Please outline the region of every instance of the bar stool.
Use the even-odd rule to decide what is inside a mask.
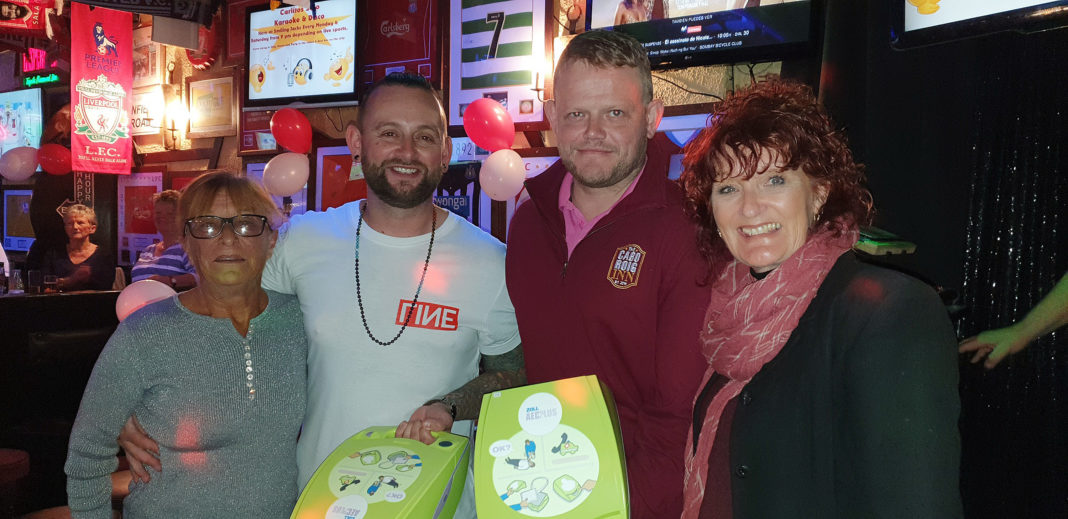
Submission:
[[[0,517],[13,517],[16,511],[23,503],[21,482],[29,474],[30,466],[30,458],[27,452],[20,450],[0,448]]]

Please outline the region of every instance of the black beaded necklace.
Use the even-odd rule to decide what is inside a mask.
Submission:
[[[389,346],[397,341],[408,325],[423,285],[428,268],[435,237],[436,227],[436,209],[432,207],[432,223],[430,240],[421,278],[411,304],[408,309],[401,328],[391,340],[384,342],[374,336],[368,325],[362,300],[359,266],[359,245],[364,211],[366,206],[366,201],[361,207],[355,242],[355,274],[357,289],[357,296],[361,319],[369,339],[382,346]]]

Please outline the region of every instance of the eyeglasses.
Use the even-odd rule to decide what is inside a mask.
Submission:
[[[265,229],[269,229],[268,220],[266,216],[251,214],[244,214],[227,218],[209,215],[199,216],[185,220],[185,227],[192,236],[197,239],[212,239],[222,234],[225,225],[229,223],[235,234],[244,237],[254,237],[262,235]]]

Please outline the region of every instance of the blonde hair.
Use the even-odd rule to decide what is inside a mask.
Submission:
[[[239,211],[252,211],[267,217],[272,229],[277,229],[284,221],[283,216],[270,197],[262,187],[246,177],[242,177],[226,171],[219,171],[205,174],[197,178],[184,189],[178,203],[179,216],[182,222],[190,218],[203,215],[210,210],[218,193],[225,193]]]
[[[89,220],[91,224],[96,225],[98,224],[96,212],[92,208],[82,204],[75,204],[69,207],[68,207],[63,219],[66,224],[68,219],[80,215],[86,216]]]

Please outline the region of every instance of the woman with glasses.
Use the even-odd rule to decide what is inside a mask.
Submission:
[[[295,443],[305,409],[307,348],[301,310],[295,297],[261,289],[262,270],[275,244],[281,216],[263,190],[248,180],[224,172],[205,174],[189,185],[179,201],[179,213],[185,229],[181,241],[200,277],[200,283],[190,290],[137,311],[121,323],[100,356],[84,394],[71,437],[66,466],[69,505],[73,517],[110,517],[110,473],[116,469],[117,436],[129,416],[135,414],[144,430],[157,441],[164,471],[153,475],[150,483],[132,482],[123,509],[125,518],[156,517],[288,517],[297,498]]]

